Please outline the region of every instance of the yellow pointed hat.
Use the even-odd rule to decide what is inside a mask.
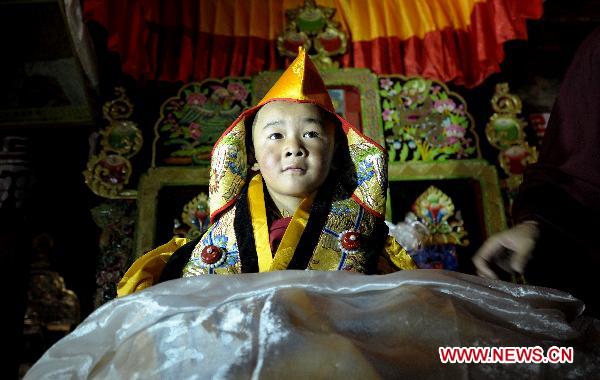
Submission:
[[[381,146],[358,130],[347,121],[335,113],[333,105],[321,76],[304,49],[301,46],[297,57],[257,105],[243,112],[225,131],[215,144],[212,150],[209,187],[209,204],[211,212],[211,221],[215,221],[218,216],[235,202],[247,180],[249,165],[247,161],[246,138],[246,120],[267,103],[278,100],[315,104],[330,113],[339,120],[340,126],[347,138],[350,162],[343,163],[345,174],[357,179],[356,186],[352,198],[368,211],[379,217],[384,217],[387,187],[387,154]]]
[[[335,114],[335,110],[325,85],[317,69],[308,56],[303,47],[299,47],[299,54],[264,97],[256,106],[261,106],[275,99],[281,100],[286,99],[313,103],[321,107],[330,112]]]

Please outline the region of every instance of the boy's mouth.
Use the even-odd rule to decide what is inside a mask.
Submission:
[[[285,167],[284,166],[283,172],[298,173],[303,173],[305,170],[305,168],[301,166],[297,165],[289,165]]]

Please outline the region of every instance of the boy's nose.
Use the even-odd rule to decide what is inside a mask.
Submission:
[[[299,148],[294,149],[290,149],[286,150],[285,155],[287,157],[295,156],[297,157],[301,157],[305,155],[305,153],[303,149],[298,147]]]
[[[290,157],[293,156],[297,157],[301,157],[306,155],[306,152],[303,146],[295,139],[289,139],[284,151],[286,157]]]

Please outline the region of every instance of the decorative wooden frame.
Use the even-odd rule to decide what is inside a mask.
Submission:
[[[473,179],[478,181],[481,189],[483,216],[487,238],[488,237],[507,228],[504,204],[500,191],[497,172],[495,167],[484,160],[474,159],[476,160],[458,160],[443,162],[417,162],[395,163],[390,164],[388,172],[388,181],[416,181],[462,179]],[[386,213],[386,219],[391,220],[392,214],[390,196],[388,198]]]
[[[390,160],[394,162],[427,161],[440,161],[460,159],[478,159],[482,158],[478,134],[476,130],[474,118],[469,112],[466,100],[459,94],[449,89],[446,83],[433,79],[416,76],[390,75],[379,75],[378,92],[381,101],[383,132]],[[419,144],[425,143],[424,148],[435,150],[439,150],[438,157],[425,158],[422,154],[414,158],[414,153],[407,149],[406,140],[402,145],[406,155],[396,161],[395,156],[402,157],[401,151],[396,154],[394,148],[390,147],[390,141],[401,137],[393,134],[394,130],[403,124],[422,124],[428,120],[430,125],[436,125],[439,134],[448,127],[453,129],[452,137],[448,137],[448,132],[444,132],[443,149],[439,142],[435,146],[421,138],[414,140]],[[418,106],[414,109],[403,111],[418,119],[409,122],[404,118],[394,121],[389,119],[391,113],[398,117],[399,107],[398,101],[411,99],[411,106]],[[456,151],[443,152],[458,144],[464,148],[473,150],[472,152],[460,153]],[[406,86],[412,83],[410,89],[401,96],[404,90],[395,86]],[[443,110],[437,110],[436,103],[443,103],[438,106]],[[422,97],[420,101],[412,102],[413,99]],[[434,121],[433,116],[441,118]],[[385,112],[389,112],[387,121]],[[444,127],[444,122],[448,122],[448,126]],[[457,136],[457,130],[462,131]],[[455,139],[455,142],[451,142],[451,138]],[[458,120],[452,118],[462,119],[462,122]]]
[[[223,85],[223,90],[226,84],[241,83],[246,82],[251,83],[251,78],[247,77],[240,77],[228,76],[221,78],[207,78],[200,82],[190,82],[185,84],[179,88],[176,95],[164,100],[160,107],[160,113],[153,127],[152,155],[151,162],[151,167],[177,167],[200,166],[209,166],[203,163],[167,164],[163,162],[157,162],[157,156],[160,156],[159,149],[164,147],[165,140],[161,133],[160,129],[167,118],[165,110],[171,108],[171,113],[173,107],[179,102],[185,102],[190,91],[195,89],[199,92],[196,95],[205,96],[198,91],[207,90],[206,86],[215,85]],[[246,102],[252,99],[251,92],[245,85],[242,85],[247,93],[244,98],[235,100],[233,104],[239,107],[239,111],[233,115],[236,117],[247,108],[251,105]],[[208,153],[212,149],[210,145],[202,144],[201,148],[207,148]],[[222,133],[229,125],[229,123],[222,125]],[[195,119],[188,119],[187,123],[198,121]],[[183,157],[183,159],[190,158],[187,156]],[[187,137],[181,137],[182,140]],[[232,118],[232,121],[236,118]]]
[[[152,168],[145,174],[140,179],[138,191],[138,216],[136,226],[135,237],[134,258],[138,258],[145,253],[154,248],[154,240],[156,232],[157,220],[157,199],[160,189],[166,186],[177,186],[208,185],[209,181],[209,168],[205,167],[161,167],[159,168]]]
[[[368,69],[359,68],[348,69],[324,70],[320,72],[326,86],[351,86],[356,88],[360,91],[362,132],[384,147],[384,139],[381,121],[381,113],[379,96],[378,91],[377,76]],[[255,76],[252,83],[252,104],[258,103],[264,96],[282,74],[282,70],[273,72],[263,72]]]

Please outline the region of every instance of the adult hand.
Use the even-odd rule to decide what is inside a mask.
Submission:
[[[486,278],[497,279],[498,275],[496,267],[510,274],[518,273],[522,274],[527,264],[531,258],[534,247],[539,236],[539,229],[537,223],[533,221],[525,221],[505,231],[496,234],[490,237],[480,248],[473,257],[473,262],[476,268],[478,275]]]

